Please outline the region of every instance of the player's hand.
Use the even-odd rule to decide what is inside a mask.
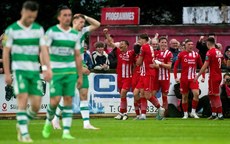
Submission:
[[[180,83],[180,79],[177,78],[175,79],[176,83]]]
[[[48,82],[52,79],[52,73],[51,69],[48,69],[42,72],[43,74],[44,80]]]
[[[196,75],[194,79],[194,83],[195,82],[198,80],[198,76]]]
[[[108,28],[104,28],[106,29],[103,29],[103,33],[106,34],[108,33]]]
[[[156,64],[161,65],[163,63],[158,60],[154,60]]]
[[[11,74],[5,74],[5,81],[7,85],[11,85],[12,83],[12,78]]]
[[[83,74],[88,75],[90,74],[90,70],[88,68],[84,67],[82,69]]]
[[[77,87],[79,90],[82,86],[83,80],[82,76],[80,77],[78,77],[77,83]]]
[[[200,40],[201,42],[204,38],[204,36],[200,36],[199,42]]]
[[[205,78],[202,78],[201,81],[203,84],[205,82]]]
[[[76,17],[77,17],[81,15],[82,14],[78,13],[73,16]]]
[[[158,38],[159,34],[157,32],[154,37],[154,38]]]

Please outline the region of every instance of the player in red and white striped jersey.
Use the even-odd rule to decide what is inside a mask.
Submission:
[[[144,94],[145,98],[151,102],[158,110],[158,114],[156,118],[160,120],[164,119],[163,118],[164,113],[165,109],[161,107],[157,99],[153,94],[154,84],[154,80],[156,76],[156,71],[155,67],[159,67],[160,66],[156,64],[154,60],[155,60],[154,50],[153,49],[148,43],[149,38],[147,34],[141,34],[139,37],[141,45],[142,45],[140,55],[137,61],[137,64],[142,65],[141,77],[142,76],[143,76],[143,80]]]
[[[120,109],[120,113],[114,118],[117,119],[121,120],[126,120],[128,119],[127,110],[127,100],[126,96],[128,91],[131,89],[132,83],[133,68],[133,64],[135,60],[135,55],[134,50],[128,50],[129,42],[126,40],[122,40],[121,39],[120,44],[118,49],[115,44],[112,42],[110,37],[108,33],[108,29],[104,29],[103,31],[110,45],[115,51],[117,58],[117,66],[116,70],[117,76],[118,87],[121,97]]]
[[[206,44],[209,50],[208,51],[206,54],[206,58],[205,62],[196,78],[194,79],[198,79],[199,76],[205,71],[208,66],[209,68],[209,73],[210,71],[209,78],[209,82],[208,80],[209,88],[209,97],[212,111],[212,115],[208,118],[211,119],[216,119],[223,120],[222,108],[222,104],[220,98],[220,84],[222,80],[221,70],[221,66],[223,58],[223,54],[219,50],[215,48],[215,40],[213,37],[210,37],[206,40]]]
[[[195,118],[199,118],[196,113],[196,110],[199,99],[199,84],[197,80],[195,82],[194,80],[196,76],[196,72],[197,66],[202,67],[203,64],[200,56],[198,53],[193,51],[194,44],[193,43],[191,40],[187,39],[185,42],[185,51],[180,52],[174,66],[174,77],[177,83],[181,82],[180,83],[180,88],[182,95],[182,107],[184,112],[184,116],[183,119],[187,119],[188,117],[188,97],[189,89],[191,89],[193,94],[192,107],[192,111],[190,114],[190,116]],[[177,76],[177,71],[179,63],[181,66],[181,74],[180,81]],[[204,74],[203,72],[203,77],[202,82],[204,82]]]
[[[158,82],[156,83],[155,92],[156,92],[160,89],[161,89],[162,95],[163,104],[163,108],[167,111],[168,107],[168,103],[167,96],[169,91],[170,81],[170,71],[172,64],[172,60],[173,56],[171,52],[168,49],[168,42],[166,37],[160,37],[159,39],[159,43],[160,49],[157,54],[155,62],[158,64],[159,64],[158,75]]]

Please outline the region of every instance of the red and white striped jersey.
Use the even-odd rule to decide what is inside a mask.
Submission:
[[[125,52],[121,52],[119,48],[116,48],[116,52],[117,60],[118,60],[117,62],[117,66],[116,70],[118,77],[123,78],[131,78],[132,76],[133,70],[132,72],[133,63],[135,60],[135,54],[133,50],[129,50]]]
[[[160,50],[156,56],[156,59],[160,61],[161,62],[165,63],[166,64],[170,62],[172,62],[173,55],[172,54],[169,50],[165,50],[165,51]],[[166,69],[166,68],[160,66],[159,68],[158,75],[158,80],[170,80],[170,69]]]
[[[156,70],[155,69],[150,67],[149,65],[154,63],[153,62],[155,59],[155,53],[153,48],[148,44],[143,44],[145,45],[142,45],[140,53],[140,56],[143,57],[143,63],[141,69],[141,76],[149,75],[153,75],[153,77],[156,73]]]
[[[175,62],[174,69],[174,74],[175,80],[177,77],[177,68],[180,63],[181,65],[181,79],[186,80],[193,80],[195,77],[196,75],[197,63],[201,68],[203,64],[200,56],[197,52],[191,51],[193,52],[190,52],[184,51],[179,53],[177,61]]]

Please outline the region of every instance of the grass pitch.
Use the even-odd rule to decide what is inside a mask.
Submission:
[[[42,129],[45,121],[43,120],[35,120],[31,121],[29,128],[30,134],[35,144],[102,144],[198,144],[196,143],[205,144],[230,144],[230,119],[221,120],[213,121],[215,120],[199,119],[191,119],[183,120],[179,118],[169,118],[166,120],[160,121],[150,118],[144,121],[135,121],[131,118],[126,121],[121,121],[115,120],[111,118],[102,118],[98,119],[91,119],[91,123],[96,126],[100,128],[100,130],[83,130],[82,121],[81,119],[73,119],[73,126],[71,130],[71,134],[77,138],[74,140],[61,140],[62,130],[53,130],[51,135],[49,139],[44,139],[41,134]],[[14,144],[18,143],[16,137],[16,132],[15,128],[16,120],[0,120],[0,144]]]

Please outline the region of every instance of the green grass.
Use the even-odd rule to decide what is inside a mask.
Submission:
[[[222,121],[216,121],[204,119],[190,119],[184,120],[176,118],[170,118],[166,120],[162,121],[158,121],[148,117],[148,120],[142,121],[135,121],[131,119],[124,121],[119,121],[109,118],[103,118],[99,119],[91,119],[91,123],[98,127],[102,128],[96,131],[90,130],[82,130],[82,119],[75,119],[73,122],[73,126],[71,130],[72,135],[76,137],[76,140],[61,140],[62,130],[53,130],[50,138],[46,139],[42,138],[41,133],[43,126],[45,120],[35,120],[31,122],[29,128],[31,136],[33,139],[35,144],[98,144],[167,144],[194,144],[198,143],[203,144],[225,144],[230,143],[230,119],[226,119]],[[15,120],[0,120],[0,144],[13,144],[17,143],[15,126],[16,122]]]

